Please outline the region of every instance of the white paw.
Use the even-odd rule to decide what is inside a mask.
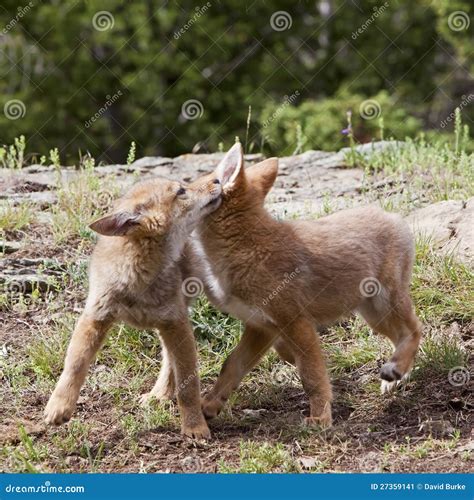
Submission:
[[[65,398],[53,395],[50,399],[44,411],[44,419],[47,425],[60,425],[70,420],[75,408],[75,404],[72,403]]]
[[[140,406],[145,407],[149,405],[153,399],[158,401],[173,400],[174,394],[169,391],[151,391],[144,394],[140,397]]]
[[[390,382],[386,380],[382,380],[381,383],[381,394],[390,393],[396,390],[401,384],[406,382],[410,375],[410,372],[406,372],[408,373],[404,374],[401,380],[397,380],[393,381]]]
[[[381,384],[381,393],[384,394],[393,392],[397,387],[400,383],[400,381],[396,381],[390,382],[382,379]]]

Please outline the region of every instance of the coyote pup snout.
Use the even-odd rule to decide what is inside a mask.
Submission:
[[[90,287],[85,309],[76,326],[68,348],[63,371],[45,410],[45,422],[58,425],[69,420],[73,412],[90,364],[105,338],[107,332],[114,323],[123,322],[139,328],[158,328],[167,355],[164,362],[172,366],[182,421],[182,432],[188,436],[208,438],[210,434],[200,406],[200,389],[197,368],[197,357],[194,337],[187,315],[187,298],[183,293],[182,286],[187,270],[182,254],[188,236],[200,221],[218,207],[221,201],[221,186],[217,178],[205,178],[186,186],[176,182],[160,179],[139,183],[125,196],[118,201],[111,213],[92,223],[90,227],[100,235],[90,263]],[[166,396],[156,385],[152,395]]]

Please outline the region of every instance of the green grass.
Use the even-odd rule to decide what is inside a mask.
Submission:
[[[24,229],[35,221],[34,210],[31,204],[27,203],[21,203],[15,206],[11,203],[7,203],[0,206],[0,238],[3,233],[9,231],[19,231]]]
[[[414,300],[417,306],[420,317],[423,321],[428,320],[434,321],[438,324],[445,324],[453,321],[466,322],[474,317],[474,297],[472,291],[474,287],[474,273],[470,268],[450,255],[442,255],[435,253],[428,240],[419,240],[417,246],[417,253],[413,276],[412,291]]]
[[[220,462],[218,468],[218,472],[227,473],[264,473],[275,472],[284,473],[299,472],[300,470],[297,463],[291,456],[282,444],[273,445],[269,443],[260,443],[248,441],[243,441],[240,445],[240,462],[236,465],[230,465],[224,462]]]
[[[112,177],[100,178],[94,173],[93,164],[81,169],[76,177],[71,181],[61,185],[57,192],[58,202],[52,207],[52,231],[57,245],[73,237],[79,237],[87,239],[92,239],[93,232],[88,228],[89,224],[112,208],[113,202],[119,193],[119,189]]]

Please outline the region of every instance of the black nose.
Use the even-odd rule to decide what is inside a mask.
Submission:
[[[215,184],[220,184],[220,183],[219,179],[214,179],[213,182]]]

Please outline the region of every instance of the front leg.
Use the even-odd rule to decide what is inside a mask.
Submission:
[[[161,335],[165,349],[168,353],[172,372],[174,372],[177,399],[180,410],[182,433],[190,437],[199,438],[210,438],[210,432],[202,412],[200,402],[200,386],[198,368],[196,344],[190,323],[187,319],[168,321],[159,325]]]
[[[100,321],[84,312],[79,319],[70,341],[66,355],[64,369],[44,411],[44,417],[47,424],[59,425],[69,420],[74,412],[80,391],[88,371],[90,364],[102,343],[108,330],[111,325],[111,321]]]
[[[165,344],[162,340],[162,362],[158,378],[154,386],[151,391],[142,395],[140,401],[142,406],[147,405],[151,400],[155,398],[159,401],[163,400],[172,399],[175,397],[176,388],[175,387],[175,376],[173,372],[171,359]]]

